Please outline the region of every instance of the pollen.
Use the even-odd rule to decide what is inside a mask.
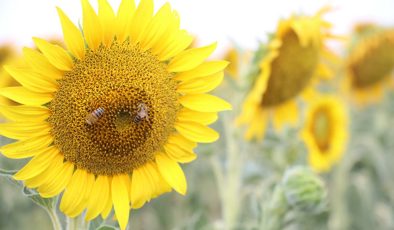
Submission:
[[[262,105],[263,107],[276,106],[296,96],[307,86],[314,74],[319,60],[319,47],[310,43],[306,46],[302,46],[296,34],[292,29],[283,36],[282,45],[279,49],[279,55],[273,62],[271,66],[271,71],[267,85],[267,88],[263,96]]]
[[[87,50],[84,60],[75,60],[73,69],[65,74],[64,78],[59,81],[59,88],[49,106],[51,114],[48,120],[52,127],[52,134],[54,138],[54,144],[60,149],[66,160],[72,162],[78,167],[86,170],[97,175],[112,175],[131,172],[135,169],[154,159],[156,152],[160,151],[167,138],[174,130],[174,125],[179,108],[178,97],[176,90],[176,82],[168,71],[166,63],[161,62],[149,51],[142,51],[138,45],[133,45],[128,42],[120,44],[115,41],[110,47],[102,46],[95,51]],[[103,108],[104,112],[98,116],[96,120],[89,125],[86,121],[87,116],[99,108]],[[147,108],[146,116],[140,117],[138,113],[142,103]]]

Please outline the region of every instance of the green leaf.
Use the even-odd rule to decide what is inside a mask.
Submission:
[[[8,177],[7,176],[11,177],[18,171],[14,170],[9,170],[1,169],[0,167],[0,176],[4,176]]]
[[[26,187],[24,187],[23,190],[23,194],[37,204],[45,208],[50,210],[55,208],[56,207],[57,197],[53,198],[42,198],[37,191],[34,190]]]
[[[18,171],[14,170],[9,170],[1,169],[0,167],[0,177],[4,177],[18,187],[23,188],[24,185],[23,184],[21,181],[18,181],[13,178],[13,175]]]
[[[7,178],[10,181],[15,185],[21,189],[23,194],[37,204],[41,206],[46,209],[51,210],[56,208],[57,197],[53,198],[42,198],[39,194],[38,192],[33,189],[28,188],[24,186],[23,182],[14,179],[13,176],[17,171],[13,170],[9,170],[1,169],[0,167],[0,176]]]

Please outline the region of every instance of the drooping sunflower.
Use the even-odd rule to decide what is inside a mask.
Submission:
[[[361,105],[366,105],[380,101],[386,88],[392,87],[393,83],[394,55],[394,29],[381,28],[372,24],[360,24],[362,25],[357,25],[352,36],[349,52],[346,62],[346,76],[344,80],[344,86],[346,91],[349,92],[351,97],[356,104]]]
[[[219,98],[206,93],[216,88],[223,78],[223,69],[228,65],[226,61],[204,61],[215,49],[216,43],[200,48],[188,48],[194,38],[181,28],[178,13],[167,3],[154,14],[153,0],[141,0],[137,8],[132,0],[123,0],[116,14],[106,0],[99,0],[98,14],[87,0],[82,0],[82,32],[75,26],[61,9],[57,8],[67,50],[39,38],[32,39],[39,50],[24,48],[23,53],[27,66],[20,68],[9,66],[4,67],[22,86],[2,88],[0,94],[23,105],[2,107],[1,112],[11,121],[0,125],[0,134],[19,141],[1,147],[1,153],[10,158],[33,158],[13,177],[23,181],[28,188],[36,188],[42,197],[52,197],[64,192],[60,204],[60,210],[72,218],[86,210],[86,220],[90,220],[101,214],[105,219],[113,207],[121,229],[126,229],[130,208],[139,208],[151,199],[173,189],[183,195],[187,189],[186,179],[179,163],[187,163],[197,158],[193,150],[198,142],[207,143],[217,141],[219,134],[207,126],[216,120],[218,111],[231,109],[231,105]]]
[[[348,126],[348,119],[343,102],[338,98],[334,96],[321,96],[312,103],[311,103],[306,115],[306,121],[301,133],[301,135],[306,145],[309,152],[308,159],[310,166],[315,170],[319,172],[328,171],[334,163],[335,163],[340,159],[344,152],[346,145],[348,134],[347,128]]]
[[[269,44],[265,53],[259,63],[260,70],[244,102],[242,113],[237,120],[238,124],[245,124],[248,126],[245,136],[246,140],[255,137],[260,140],[264,135],[269,120],[273,119],[273,124],[276,129],[280,129],[285,123],[293,124],[297,122],[298,116],[298,109],[296,101],[299,95],[307,96],[312,92],[309,87],[316,78],[323,73],[327,73],[328,69],[321,60],[326,57],[331,57],[332,53],[325,47],[325,40],[333,36],[328,31],[330,24],[322,19],[322,15],[329,9],[325,8],[313,16],[293,16],[286,20],[280,21],[276,32]]]

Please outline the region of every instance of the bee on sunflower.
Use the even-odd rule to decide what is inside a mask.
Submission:
[[[341,157],[344,153],[348,136],[348,119],[345,107],[341,99],[334,96],[320,96],[310,104],[307,111],[305,124],[301,132],[301,135],[307,147],[309,153],[308,158],[309,165],[317,172],[324,172],[329,170]]]
[[[394,29],[391,29],[379,27],[373,24],[360,24],[355,27],[353,35],[351,36],[347,59],[346,60],[346,75],[344,81],[344,88],[351,98],[356,104],[361,106],[376,103],[383,97],[385,89],[392,87],[394,82],[392,76],[394,65]]]
[[[231,105],[225,101],[208,93],[218,86],[223,78],[223,71],[229,62],[204,60],[215,50],[216,43],[199,48],[188,48],[194,37],[181,28],[179,16],[167,2],[154,14],[153,0],[141,0],[138,6],[131,0],[122,0],[116,14],[106,0],[98,0],[98,14],[87,0],[82,0],[82,31],[76,27],[61,9],[57,8],[67,49],[38,38],[33,39],[38,49],[23,48],[23,56],[27,65],[23,67],[5,66],[6,71],[22,86],[1,88],[0,95],[22,104],[17,106],[4,106],[0,111],[10,122],[0,125],[0,134],[19,141],[0,147],[2,154],[10,158],[32,158],[13,178],[24,181],[27,187],[36,189],[42,197],[52,197],[64,192],[60,204],[60,210],[70,217],[76,217],[86,210],[85,220],[91,220],[99,215],[106,218],[113,208],[121,229],[126,229],[130,208],[137,209],[153,198],[173,189],[183,195],[187,190],[186,178],[179,163],[189,163],[197,157],[193,150],[198,142],[209,143],[218,140],[219,134],[207,126],[217,120],[219,111],[231,109]]]
[[[264,135],[269,121],[272,120],[274,128],[278,131],[285,123],[296,124],[298,117],[297,97],[301,95],[306,97],[311,96],[312,92],[310,87],[319,76],[328,72],[328,68],[323,61],[324,58],[330,59],[333,55],[325,45],[326,39],[336,37],[329,33],[330,23],[321,18],[330,8],[324,8],[312,16],[293,16],[288,19],[280,21],[276,32],[271,39],[267,47],[261,51],[256,53],[257,64],[259,69],[243,104],[242,112],[237,121],[238,124],[244,124],[248,126],[244,137],[249,140],[253,138],[262,139]]]

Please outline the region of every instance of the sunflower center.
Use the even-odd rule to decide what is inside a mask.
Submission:
[[[331,123],[330,116],[327,110],[323,108],[316,111],[313,118],[312,129],[313,130],[311,130],[317,145],[321,151],[325,151],[329,149],[330,145],[331,132]]]
[[[271,69],[266,91],[263,96],[262,105],[265,106],[275,106],[292,98],[299,94],[305,87],[308,84],[314,73],[318,63],[319,51],[318,47],[310,43],[308,46],[302,46],[295,32],[291,30],[282,38],[282,45],[279,50],[279,56],[272,62]]]
[[[393,70],[394,66],[394,31],[391,32],[384,35],[384,36],[372,38],[363,48],[368,49],[360,56],[361,57],[350,63],[349,68],[353,76],[353,86],[357,88],[362,88],[367,87],[379,82],[384,78],[388,76]]]
[[[55,144],[64,155],[65,159],[88,171],[98,175],[110,175],[128,173],[149,161],[153,160],[156,152],[160,150],[173,130],[173,126],[179,109],[178,98],[176,91],[176,82],[172,79],[172,75],[166,69],[166,64],[161,62],[148,51],[143,51],[137,46],[128,43],[120,44],[114,42],[111,47],[101,47],[95,51],[87,50],[84,60],[76,60],[73,69],[65,74],[64,78],[59,81],[59,88],[49,106],[52,113],[49,119]]]

